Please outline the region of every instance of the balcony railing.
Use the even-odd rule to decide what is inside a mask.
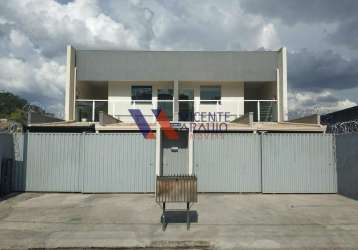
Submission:
[[[194,112],[228,112],[231,119],[232,120],[241,116],[245,113],[252,112],[254,113],[254,121],[263,122],[268,122],[277,121],[277,100],[204,100],[196,99],[194,100],[178,100],[179,111],[179,121],[193,121],[194,116]],[[151,110],[159,107],[167,113],[169,120],[173,121],[174,111],[174,100],[168,100],[100,100],[78,99],[76,102],[76,121],[98,121],[99,115],[99,111],[103,111],[110,114],[121,121],[132,120],[128,109],[140,109],[148,121],[153,122],[156,121]]]

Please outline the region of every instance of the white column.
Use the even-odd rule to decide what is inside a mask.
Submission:
[[[161,160],[161,131],[159,123],[156,123],[156,155],[155,162],[156,176],[160,176]]]
[[[276,104],[277,112],[277,121],[280,122],[282,121],[282,117],[281,100],[281,95],[280,90],[281,92],[280,81],[280,71],[278,67],[276,70],[277,92],[276,96],[277,100]]]
[[[189,162],[188,167],[189,165],[189,175],[192,175],[193,173],[193,138],[194,140],[193,135],[193,131],[189,129],[188,136],[188,149],[189,157],[188,155]]]
[[[287,100],[287,50],[284,46],[280,51],[279,63],[278,63],[280,71],[279,72],[280,95],[281,101],[280,99],[281,111],[281,119],[282,121],[286,121],[288,117]]]
[[[174,81],[173,92],[173,102],[174,100],[173,107],[173,121],[176,122],[178,121],[179,117],[179,101],[178,103],[179,97],[179,81],[177,80]]]
[[[66,79],[65,100],[65,119],[66,121],[73,120],[74,118],[74,112],[75,106],[74,108],[75,96],[75,88],[74,84],[75,78],[75,50],[72,46],[68,45],[67,48],[67,53],[66,74]]]
[[[199,88],[196,84],[194,87],[194,112],[200,112],[200,86]]]
[[[157,109],[158,107],[158,101],[157,94],[157,90],[156,88],[153,92],[152,99],[152,107],[153,109]],[[157,121],[156,120],[155,116],[152,116],[152,121],[153,123]]]
[[[92,122],[96,121],[95,120],[95,105],[96,105],[95,101],[92,101]]]

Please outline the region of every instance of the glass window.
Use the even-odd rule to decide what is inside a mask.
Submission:
[[[206,101],[202,101],[199,103],[204,104],[216,104],[215,100],[216,101],[221,100],[221,87],[219,86],[201,86],[200,89],[200,99]],[[210,101],[211,100],[213,101]]]
[[[173,89],[158,89],[158,100],[173,100]]]
[[[142,100],[151,101],[152,99],[152,86],[132,86],[132,100]]]
[[[167,115],[169,120],[173,120],[173,89],[158,89],[158,108],[159,108],[164,111]]]
[[[92,121],[92,114],[93,106],[92,108],[93,102],[91,101],[77,101],[76,104],[76,121],[80,121],[87,122]]]

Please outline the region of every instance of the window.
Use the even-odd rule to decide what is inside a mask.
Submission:
[[[158,89],[158,100],[173,100],[173,89]]]
[[[152,101],[152,86],[132,86],[132,100],[144,100],[150,102]]]
[[[216,104],[219,99],[220,102],[221,98],[221,87],[219,86],[201,86],[200,89],[200,99],[203,100],[205,100],[200,102],[202,104]]]

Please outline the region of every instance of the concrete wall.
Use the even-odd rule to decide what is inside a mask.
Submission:
[[[77,80],[107,81],[114,81],[119,80],[126,81],[165,81],[169,80],[190,81],[276,81],[276,69],[278,66],[279,52],[275,51],[244,51],[226,52],[204,51],[104,51],[76,50],[76,64],[78,69]]]
[[[13,138],[11,134],[0,134],[0,177],[1,175],[1,168],[2,160],[8,158],[13,158]],[[0,184],[1,182],[1,177],[0,179]]]
[[[336,160],[337,164],[338,186],[338,192],[346,196],[356,199],[358,199],[358,147],[357,149],[358,141],[358,134],[348,134],[344,135],[336,135]]]

